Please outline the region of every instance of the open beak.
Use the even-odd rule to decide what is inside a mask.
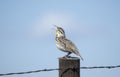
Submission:
[[[53,27],[51,29],[56,31],[58,27],[59,26],[53,25]]]
[[[59,27],[56,25],[53,26],[57,29]]]
[[[58,26],[54,25],[52,26],[55,26],[51,29],[57,30]]]

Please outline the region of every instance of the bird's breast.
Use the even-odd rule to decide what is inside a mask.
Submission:
[[[58,41],[54,41],[56,42],[56,47],[61,50],[64,51],[65,51],[65,50],[64,46]]]

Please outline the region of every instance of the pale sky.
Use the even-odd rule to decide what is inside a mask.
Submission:
[[[84,61],[81,62],[81,66],[85,66],[118,65],[120,64],[120,29],[120,1],[118,0],[63,0],[59,0],[61,1],[53,0],[43,0],[45,1],[39,0],[0,0],[0,62],[0,73],[17,72],[35,70],[47,68],[58,68],[58,58],[63,56],[67,54],[63,52],[62,52],[56,48],[55,43],[55,33],[54,26],[52,25],[57,25],[63,27],[66,33],[67,38],[68,38],[74,42],[78,48],[80,53],[83,57]],[[81,70],[81,77],[120,77],[120,69],[94,69],[92,70]],[[51,72],[43,72],[32,74],[20,75],[6,76],[9,77],[39,77],[57,77],[58,75],[58,71],[55,71]],[[77,56],[73,54],[70,56],[74,56],[78,57]]]

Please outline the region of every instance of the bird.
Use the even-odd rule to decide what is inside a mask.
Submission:
[[[56,28],[56,35],[55,39],[56,47],[60,50],[64,52],[67,52],[67,55],[63,56],[63,58],[67,58],[71,57],[69,56],[72,52],[73,53],[79,56],[81,60],[83,60],[82,56],[80,54],[78,49],[72,41],[66,38],[65,32],[63,28],[61,27],[57,27],[59,26],[54,25]]]

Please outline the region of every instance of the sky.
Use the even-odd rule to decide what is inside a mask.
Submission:
[[[120,8],[120,1],[118,0],[0,0],[0,73],[18,72],[35,70],[49,68],[58,68],[58,61],[59,57],[66,55],[66,53],[62,52],[56,48],[55,43],[55,32],[53,24],[61,27],[65,30],[67,38],[73,41],[76,45],[79,50],[80,53],[84,59],[84,61],[81,61],[80,65],[83,66],[88,66],[115,65],[119,65],[120,63]],[[81,77],[120,77],[120,68],[115,68],[117,69],[101,69],[85,70],[81,69]],[[54,71],[50,72],[43,72],[31,74],[5,76],[8,77],[43,77],[58,77],[58,71]],[[70,56],[74,56],[77,57],[77,56],[73,54]]]

